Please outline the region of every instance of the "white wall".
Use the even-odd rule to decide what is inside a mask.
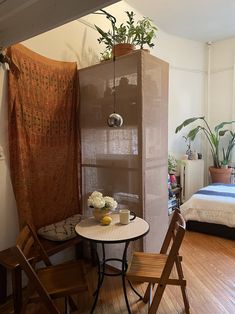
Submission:
[[[13,244],[15,240],[16,235],[18,232],[18,221],[17,217],[16,206],[11,184],[9,172],[9,164],[8,141],[7,109],[7,73],[3,66],[0,66],[0,145],[3,149],[3,154],[4,158],[0,160],[0,250],[4,250]]]
[[[234,69],[235,47],[235,38],[222,41],[213,44],[211,54],[211,85],[210,87],[211,91],[210,112],[210,123],[216,124],[224,120],[228,120],[235,119],[234,112],[234,86]]]
[[[168,131],[168,144],[169,152],[172,152],[178,159],[186,152],[187,146],[182,136],[188,133],[188,128],[183,129],[180,133],[175,134],[175,130],[178,125],[182,123],[185,119],[196,116],[200,116],[204,114],[205,104],[205,85],[206,81],[205,62],[205,48],[203,44],[185,40],[180,44],[175,43],[175,47],[178,47],[178,58],[168,57],[170,63],[169,84],[169,105],[168,124],[169,122]],[[192,144],[192,149],[202,153],[201,141],[197,139]],[[168,48],[174,54],[175,50],[174,46]],[[185,53],[180,53],[181,48]]]
[[[218,124],[223,121],[228,121],[235,120],[235,53],[235,38],[220,41],[212,44],[211,51],[211,83],[209,87],[211,95],[209,105],[209,120],[210,124],[214,126]],[[233,153],[232,162],[235,163],[235,155]],[[235,130],[235,126],[233,126],[233,130]]]
[[[173,152],[179,157],[185,152],[186,146],[182,138],[183,133],[179,135],[174,134],[175,127],[185,119],[194,115],[202,114],[204,107],[205,70],[206,56],[204,44],[172,36],[159,30],[156,41],[156,45],[151,53],[160,58],[170,63],[169,117],[169,150]],[[92,24],[95,23],[100,26],[110,28],[110,23],[104,16],[90,15],[80,21],[75,21],[26,41],[22,43],[29,48],[43,55],[53,59],[67,61],[77,61],[79,68],[87,66],[98,62],[99,58],[99,54],[104,48],[97,41],[98,33],[91,27],[86,25],[87,22]],[[7,136],[7,105],[6,96],[7,92],[6,83],[6,71],[0,68],[0,117],[1,121],[0,126],[0,143],[4,148],[6,156],[6,160],[0,162],[0,194],[1,198],[0,203],[0,250],[7,248],[15,243],[15,238],[18,233],[16,207],[11,186],[8,167]],[[129,6],[125,2],[121,2],[105,9],[117,17],[118,21],[123,17],[123,12],[127,10],[135,10]]]
[[[9,171],[9,164],[8,141],[8,136],[7,113],[7,73],[4,66],[0,66],[0,145],[3,150],[3,159],[0,160],[0,251],[5,249],[11,246],[15,243],[15,239],[18,233],[18,219],[15,201],[12,188]],[[7,290],[11,291],[10,289]]]

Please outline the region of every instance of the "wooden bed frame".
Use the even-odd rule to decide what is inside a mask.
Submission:
[[[215,224],[211,223],[201,222],[189,220],[188,222],[187,220],[186,226],[187,230],[189,230],[203,233],[216,236],[223,237],[229,239],[235,240],[235,228],[233,228],[223,225],[219,224]]]

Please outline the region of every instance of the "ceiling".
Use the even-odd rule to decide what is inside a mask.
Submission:
[[[14,43],[19,42],[61,25],[107,6],[121,0],[53,0],[0,0],[0,47],[6,47]]]
[[[152,18],[156,25],[162,30],[171,34],[203,42],[216,41],[235,36],[235,0],[138,0],[124,0],[143,15]],[[121,0],[87,0],[85,1],[71,0],[0,0],[0,47],[6,47],[13,43],[19,42],[43,32],[90,13],[100,8],[107,6]]]
[[[216,41],[235,36],[235,0],[144,0],[127,0],[125,1],[138,10],[143,16],[147,16],[153,19],[156,25],[162,30],[171,34],[202,42]]]

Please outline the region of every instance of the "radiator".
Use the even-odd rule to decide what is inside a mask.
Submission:
[[[200,160],[181,160],[180,180],[182,189],[182,193],[181,197],[182,201],[183,202],[187,201],[196,191],[204,186],[204,162],[201,158]]]

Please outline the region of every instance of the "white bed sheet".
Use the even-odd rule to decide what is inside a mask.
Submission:
[[[191,198],[182,205],[180,207],[181,212],[186,221],[191,220],[202,222],[212,223],[225,225],[229,227],[235,227],[235,199],[234,197],[218,195],[214,195],[194,194]],[[235,185],[221,185],[218,184],[206,186],[198,191],[212,191],[224,193],[235,193]]]

